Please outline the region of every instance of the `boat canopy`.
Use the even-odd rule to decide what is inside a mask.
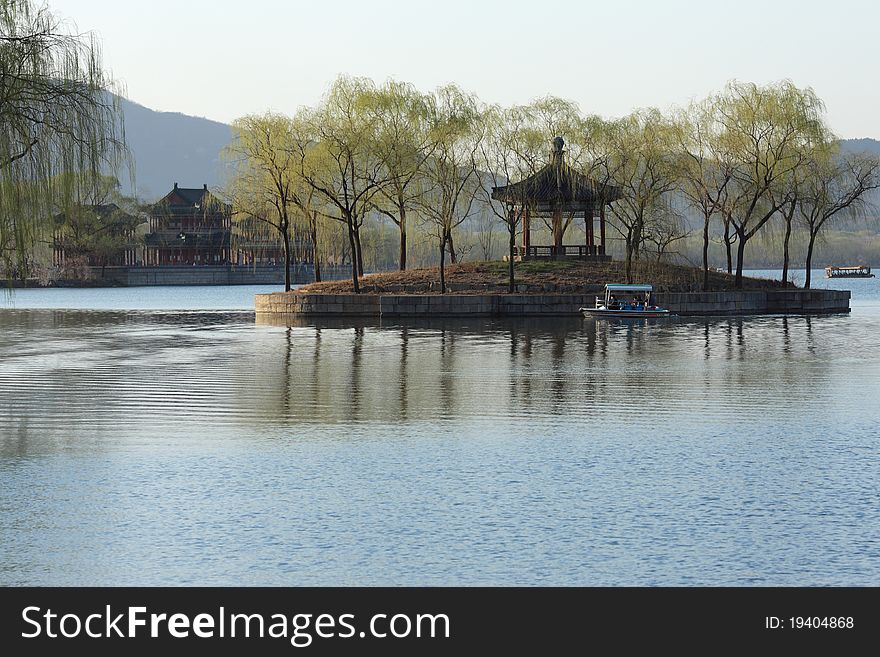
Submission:
[[[638,293],[640,292],[645,293],[653,291],[653,286],[648,284],[607,284],[605,287],[607,291],[612,293],[621,292]]]

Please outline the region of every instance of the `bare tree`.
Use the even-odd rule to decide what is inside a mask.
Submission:
[[[864,153],[830,156],[826,153],[815,153],[808,163],[797,205],[800,218],[809,235],[805,265],[806,269],[805,288],[810,288],[812,261],[816,239],[821,232],[832,219],[846,213],[857,213],[866,209],[866,193],[880,187],[880,161],[877,157]]]
[[[691,233],[681,213],[676,211],[669,203],[664,203],[652,208],[649,214],[649,220],[644,229],[644,242],[654,245],[657,263],[661,262],[664,256],[669,253],[670,246],[679,241],[686,239]]]

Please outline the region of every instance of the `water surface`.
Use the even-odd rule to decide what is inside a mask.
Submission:
[[[114,290],[17,290],[0,319],[0,584],[58,585],[269,584],[783,585],[880,585],[880,359],[880,288],[875,280],[821,280],[817,284],[854,289],[853,313],[838,316],[677,319],[661,323],[594,320],[460,321],[397,324],[360,322],[255,322],[251,291],[240,288],[146,288]]]

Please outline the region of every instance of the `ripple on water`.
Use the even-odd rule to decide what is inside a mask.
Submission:
[[[571,320],[446,322],[433,325],[265,326],[247,312],[0,311],[0,584],[795,584],[876,584],[880,581],[880,507],[877,503],[879,406],[880,306],[857,306],[851,316],[682,319],[656,325]]]

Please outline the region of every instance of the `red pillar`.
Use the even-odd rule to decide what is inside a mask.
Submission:
[[[595,252],[594,219],[594,214],[592,208],[584,210],[584,215],[586,238],[587,254],[592,256]]]
[[[600,240],[601,242],[599,254],[604,256],[606,253],[606,233],[605,210],[605,206],[604,202],[601,202],[600,209]]]

